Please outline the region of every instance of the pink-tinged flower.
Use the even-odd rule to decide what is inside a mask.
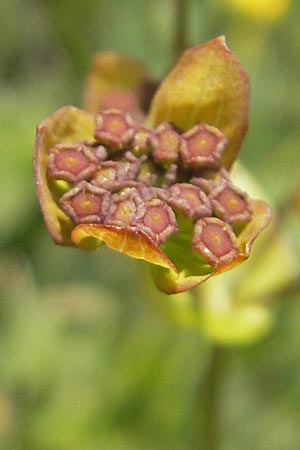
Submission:
[[[186,167],[197,168],[213,168],[218,169],[222,153],[225,150],[227,142],[225,135],[221,131],[216,128],[203,123],[199,123],[182,135],[182,139],[180,148],[180,152],[183,162]]]
[[[132,139],[134,132],[134,122],[130,115],[126,112],[116,109],[105,109],[96,114],[96,123],[94,135],[95,140],[111,149],[120,150],[126,147]]]
[[[54,179],[59,179],[74,183],[83,179],[87,179],[97,170],[98,160],[89,147],[85,145],[65,145],[59,144],[51,148],[48,159],[48,167],[49,175]]]
[[[101,223],[105,219],[110,203],[110,192],[104,189],[94,186],[86,181],[81,181],[75,185],[75,186],[60,197],[59,202],[60,206],[73,221],[75,223]]]
[[[120,193],[113,194],[111,203],[110,208],[106,217],[105,222],[106,224],[122,226],[127,226],[134,227],[138,221],[144,217],[145,213],[145,207],[144,202],[139,191],[134,187],[131,187],[120,190]]]
[[[192,243],[193,249],[201,255],[203,259],[213,266],[229,263],[238,255],[239,251],[237,238],[229,224],[215,217],[207,217],[209,218],[200,219],[195,223]]]
[[[190,183],[176,183],[171,185],[168,191],[170,195],[168,199],[168,203],[176,210],[187,216],[195,219],[201,217],[211,217],[212,211],[211,204],[205,192],[198,187]]]
[[[152,139],[153,145],[153,157],[156,163],[160,163],[164,166],[167,165],[167,166],[178,161],[180,144],[182,140],[180,134],[167,122],[165,122],[156,128],[154,136]]]
[[[253,241],[270,220],[270,209],[264,202],[251,199],[231,182],[229,170],[238,152],[247,129],[248,105],[248,79],[240,64],[226,46],[224,37],[218,37],[204,44],[186,50],[175,67],[160,85],[151,101],[154,86],[144,68],[136,62],[114,53],[105,53],[95,58],[85,91],[85,111],[68,105],[55,112],[38,127],[35,148],[35,180],[40,206],[49,232],[56,244],[76,246],[86,250],[96,249],[104,243],[111,248],[150,263],[157,286],[166,293],[178,293],[194,287],[212,276],[227,270],[248,258]]]
[[[225,179],[220,181],[210,193],[209,196],[213,210],[216,216],[224,220],[233,226],[236,225],[243,225],[251,220],[252,214],[251,202],[246,193],[242,192],[239,188],[234,186],[229,180]]]

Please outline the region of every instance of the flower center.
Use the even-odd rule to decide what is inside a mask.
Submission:
[[[230,251],[232,247],[231,241],[227,233],[221,227],[216,225],[211,224],[204,227],[201,236],[203,242],[214,255],[218,256],[222,256]]]
[[[79,193],[78,195],[74,197],[71,203],[78,216],[82,217],[90,215],[94,215],[100,212],[102,204],[100,197],[97,196],[93,194],[85,193]]]
[[[166,212],[163,208],[157,206],[157,207],[153,206],[155,207],[149,207],[146,212],[144,220],[145,225],[149,227],[155,233],[160,233],[165,229],[169,222],[168,220],[168,216]]]
[[[245,210],[246,206],[247,206],[245,201],[231,190],[229,189],[225,189],[224,191],[219,194],[216,198],[227,210],[230,214],[236,214],[241,212]]]

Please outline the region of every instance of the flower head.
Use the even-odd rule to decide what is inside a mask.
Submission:
[[[206,279],[238,264],[247,258],[253,241],[270,220],[270,209],[264,202],[253,200],[232,183],[229,172],[247,128],[248,80],[240,64],[227,48],[223,36],[185,51],[175,67],[159,87],[151,103],[149,114],[145,118],[142,105],[149,103],[148,75],[135,63],[123,57],[100,55],[88,80],[86,91],[87,107],[92,113],[73,107],[63,107],[38,126],[35,151],[35,179],[40,204],[48,230],[56,243],[62,245],[73,245],[86,250],[95,249],[103,243],[134,258],[143,259],[152,264],[156,285],[166,293],[181,292],[199,284]],[[117,91],[124,102],[116,106],[110,103]],[[112,85],[102,82],[108,71],[111,75]],[[131,74],[128,86],[121,76],[122,72]],[[143,93],[147,101],[138,101],[138,93]],[[93,94],[100,98],[92,102]]]

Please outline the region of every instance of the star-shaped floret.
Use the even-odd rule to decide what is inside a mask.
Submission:
[[[177,223],[175,214],[170,206],[168,206],[166,202],[158,198],[154,198],[145,204],[145,212],[142,218],[136,224],[137,228],[145,232],[149,236],[156,242],[159,243],[165,241],[166,239],[177,231]]]
[[[238,242],[234,233],[230,226],[218,218],[211,217],[198,220],[195,225],[192,243],[194,250],[200,254],[208,263],[214,266],[231,262],[238,253],[239,249],[238,246]]]
[[[129,162],[123,161],[113,161],[105,161],[99,164],[97,170],[93,174],[91,178],[91,183],[99,187],[110,190],[114,191],[120,189],[126,185],[129,181],[134,179],[135,171],[132,170],[132,166]]]
[[[94,134],[96,141],[112,149],[118,150],[122,149],[129,143],[133,136],[134,132],[134,123],[132,117],[127,113],[121,110],[117,109],[107,109],[99,112],[96,116],[96,126]]]
[[[199,123],[182,135],[182,139],[180,147],[180,152],[183,162],[186,167],[199,168],[199,167],[218,168],[220,164],[221,155],[225,149],[227,142],[225,135],[218,129],[205,123]]]
[[[159,126],[157,127],[154,133],[153,142],[153,149],[154,147],[153,156],[155,162],[164,166],[168,166],[178,160],[180,143],[181,143],[181,138],[179,133],[168,122],[164,122]]]
[[[75,183],[83,179],[88,179],[97,169],[98,159],[89,146],[81,143],[68,145],[62,144],[58,144],[54,146],[49,150],[48,163],[48,173],[50,177],[67,181],[71,183]]]
[[[153,140],[154,136],[152,130],[148,129],[144,127],[140,127],[135,130],[135,131],[133,135],[131,143],[131,147],[133,152],[136,156],[141,156],[148,153],[152,150],[153,146]]]
[[[75,223],[102,223],[104,220],[110,204],[110,193],[106,190],[92,185],[86,181],[82,181],[63,195],[60,199],[59,203],[62,208],[70,217]]]
[[[223,180],[212,190],[209,196],[215,215],[230,224],[238,223],[240,224],[244,224],[250,221],[252,216],[252,210],[249,198],[247,194],[243,192],[229,181]]]
[[[130,187],[122,190],[119,193],[113,194],[110,206],[105,221],[106,224],[122,226],[135,226],[136,222],[140,220],[145,214],[145,209],[144,202],[139,191],[134,187]]]
[[[168,198],[168,202],[174,209],[179,211],[183,214],[194,219],[202,217],[210,216],[212,212],[211,204],[206,194],[200,188],[189,183],[177,183],[172,185],[169,189],[170,197]]]

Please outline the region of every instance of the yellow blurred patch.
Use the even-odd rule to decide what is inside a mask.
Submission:
[[[204,334],[214,341],[222,345],[240,345],[251,344],[261,339],[270,331],[273,321],[271,311],[266,307],[257,303],[247,304],[236,304],[232,295],[232,292],[227,285],[213,280],[213,283],[207,282],[206,286],[203,286],[201,292],[207,294],[203,297],[201,305],[201,327]]]
[[[284,16],[290,5],[290,0],[222,0],[222,3],[237,10],[241,13],[256,21],[269,22],[269,23],[274,22],[278,20]]]

